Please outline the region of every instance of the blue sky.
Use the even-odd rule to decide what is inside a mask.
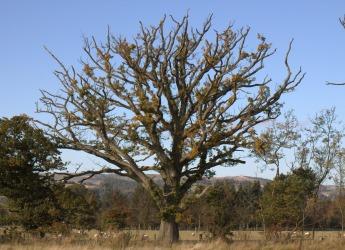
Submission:
[[[98,1],[80,0],[38,1],[0,0],[0,117],[25,113],[39,118],[35,113],[35,103],[40,97],[39,89],[57,90],[59,85],[52,73],[57,66],[42,47],[47,45],[66,65],[77,64],[82,54],[83,36],[94,36],[100,40],[104,39],[108,24],[114,34],[133,38],[138,31],[140,20],[146,25],[157,24],[164,14],[171,14],[178,19],[189,11],[191,23],[194,27],[200,26],[208,15],[213,13],[213,28],[220,30],[232,22],[235,28],[250,26],[253,42],[257,33],[264,34],[278,51],[266,66],[266,71],[277,83],[284,77],[283,58],[290,39],[295,38],[290,60],[292,67],[296,70],[300,65],[307,74],[305,79],[297,90],[284,98],[286,109],[294,108],[300,120],[306,120],[321,109],[335,106],[340,119],[345,120],[344,100],[345,96],[345,87],[325,86],[326,81],[345,81],[344,61],[345,55],[345,32],[337,19],[345,14],[345,0],[326,1],[322,0],[286,1],[269,0],[257,1],[227,1],[223,0],[205,1],[157,1],[153,0],[141,1]],[[218,170],[217,175],[255,175],[256,168],[252,163],[245,166]],[[89,158],[68,153],[64,156],[69,160]],[[258,175],[268,177],[273,175],[268,171]],[[255,46],[250,38],[247,46]]]

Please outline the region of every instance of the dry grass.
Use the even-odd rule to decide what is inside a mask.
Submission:
[[[299,249],[310,250],[338,250],[345,249],[345,240],[339,232],[316,232],[315,240],[307,239],[302,242],[300,240],[279,242],[267,241],[263,240],[263,234],[259,232],[241,231],[235,232],[234,238],[235,242],[229,245],[222,241],[216,240],[211,242],[203,241],[197,241],[198,235],[193,235],[191,231],[181,231],[181,242],[172,246],[165,246],[159,245],[157,241],[152,240],[157,231],[131,231],[132,239],[130,242],[123,242],[118,239],[107,239],[95,240],[90,237],[83,238],[73,237],[66,237],[62,239],[49,239],[49,238],[24,241],[20,243],[6,243],[0,244],[0,250],[114,250],[118,249],[127,250],[211,250],[215,249],[224,250],[295,250]],[[143,234],[148,234],[151,240],[147,241],[138,240],[134,240],[134,234],[138,237]]]
[[[264,234],[263,231],[235,231],[233,232],[234,234],[233,239],[236,241],[248,241],[246,240],[255,241],[261,241],[265,240]],[[344,235],[339,231],[316,231],[315,234],[315,240],[320,240],[321,238],[327,240],[338,240],[342,238],[345,239]],[[190,231],[182,230],[180,232],[180,239],[183,241],[195,241],[199,240],[199,233],[203,233],[206,234],[206,232],[202,231],[193,235],[194,231]],[[141,230],[139,231],[133,230],[130,232],[134,235],[138,235],[138,237],[139,237],[144,234],[148,235],[150,239],[154,239],[155,234],[156,236],[158,235],[158,231],[150,230]],[[282,232],[283,236],[288,234],[286,233],[288,232]],[[344,249],[345,250],[345,246]]]
[[[182,243],[174,245],[171,247],[157,246],[151,244],[145,243],[140,246],[130,246],[125,248],[121,248],[108,246],[99,246],[94,244],[80,245],[68,244],[64,243],[60,244],[57,243],[49,244],[49,242],[39,242],[26,245],[20,244],[6,244],[0,245],[0,250],[113,250],[117,249],[136,250],[186,250],[215,250],[213,249],[222,250],[295,250],[299,249],[310,250],[323,250],[327,249],[332,250],[340,250],[345,249],[345,241],[341,240],[335,240],[313,241],[309,240],[304,242],[301,247],[299,242],[291,243],[277,243],[269,242],[265,243],[261,242],[236,242],[230,245],[226,244],[222,241],[191,243]]]

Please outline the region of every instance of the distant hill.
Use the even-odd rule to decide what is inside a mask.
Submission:
[[[134,191],[138,184],[130,178],[121,176],[114,174],[101,174],[93,177],[85,181],[84,184],[88,189],[92,190],[101,191],[102,188],[107,187],[112,189],[117,190],[125,194],[130,194]],[[263,187],[272,180],[268,179],[262,178],[257,177],[243,176],[228,176],[224,177],[214,177],[209,179],[205,178],[197,183],[205,185],[210,185],[218,181],[229,181],[233,183],[237,187],[247,183],[251,183],[255,181],[259,181],[262,187]],[[334,198],[336,194],[336,187],[333,185],[322,185],[321,188],[321,197],[328,199]],[[150,175],[153,180],[160,185],[163,184],[162,180],[159,175]],[[68,184],[77,183],[83,178],[80,177],[71,179]]]
[[[127,177],[123,177],[115,174],[101,174],[93,177],[85,181],[84,184],[88,189],[94,190],[101,189],[107,186],[108,187],[118,190],[123,193],[131,193],[136,189],[137,183],[131,179]],[[270,180],[268,179],[260,178],[245,176],[229,176],[225,177],[214,177],[209,179],[205,178],[197,183],[205,185],[210,185],[218,181],[229,181],[233,183],[236,187],[242,184],[251,183],[255,181],[259,181],[262,186],[266,185]],[[154,182],[158,183],[159,185],[163,185],[162,178],[158,175],[150,175]],[[78,183],[83,177],[77,177],[68,181],[69,184]]]
[[[93,177],[89,179],[84,182],[85,187],[91,190],[98,192],[102,192],[102,189],[107,188],[105,187],[115,190],[117,190],[127,195],[133,193],[138,184],[133,180],[127,177],[120,176],[115,174],[101,174]],[[237,187],[246,183],[251,183],[255,181],[259,181],[262,187],[272,180],[257,177],[241,176],[227,176],[225,177],[214,177],[209,179],[205,178],[197,183],[205,185],[210,185],[218,181],[230,181]],[[336,187],[333,185],[322,185],[321,188],[321,197],[325,199],[333,199],[336,195]],[[159,175],[151,175],[151,177],[154,181],[160,185],[164,184],[163,183]],[[78,183],[83,177],[77,177],[68,181],[67,184],[70,185],[74,183]],[[5,201],[4,197],[0,197],[0,204],[3,204]],[[55,179],[61,179],[61,175],[57,175]]]

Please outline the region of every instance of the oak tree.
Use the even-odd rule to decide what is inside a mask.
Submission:
[[[46,128],[46,132],[58,143],[60,148],[82,151],[103,159],[110,164],[102,168],[71,174],[70,177],[83,175],[87,178],[103,173],[113,173],[131,178],[139,183],[150,193],[160,211],[161,220],[160,239],[170,242],[176,241],[179,237],[176,217],[180,213],[184,197],[194,183],[211,173],[215,166],[231,166],[244,162],[235,154],[242,148],[248,146],[249,133],[256,125],[277,117],[280,113],[282,95],[293,90],[301,81],[304,75],[300,69],[294,74],[290,68],[288,58],[291,48],[291,42],[286,54],[285,61],[286,75],[282,81],[273,84],[271,78],[263,76],[264,63],[275,51],[262,35],[258,35],[258,43],[255,49],[250,50],[246,44],[250,28],[243,28],[237,31],[230,25],[222,31],[215,31],[213,39],[209,39],[211,27],[211,17],[207,18],[201,29],[190,28],[188,15],[179,21],[171,17],[171,26],[167,29],[167,17],[156,26],[145,27],[142,23],[137,37],[128,40],[121,37],[115,37],[109,32],[104,43],[97,42],[95,38],[85,40],[84,50],[87,58],[82,61],[82,70],[66,66],[52,53],[53,57],[61,67],[55,73],[61,84],[61,92],[55,93],[43,90],[38,112],[50,114],[53,119],[49,122],[38,122]],[[148,173],[157,172],[163,180],[162,186],[153,181]]]

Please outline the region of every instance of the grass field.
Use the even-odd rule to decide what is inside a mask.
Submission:
[[[345,241],[341,240],[325,240],[321,242],[315,241],[306,241],[301,246],[299,242],[291,243],[258,242],[247,241],[249,242],[236,242],[229,245],[219,241],[209,242],[189,243],[183,242],[170,247],[164,246],[160,246],[156,244],[143,243],[125,247],[97,245],[91,242],[85,245],[79,245],[64,243],[59,243],[39,242],[27,244],[4,244],[0,245],[0,250],[113,250],[117,249],[136,250],[134,249],[143,250],[169,250],[167,249],[176,250],[211,250],[215,249],[220,250],[291,250],[303,249],[308,250],[340,250],[345,249]]]
[[[76,235],[67,236],[60,239],[47,237],[42,239],[37,239],[25,241],[16,241],[0,244],[0,250],[78,250],[113,250],[117,249],[136,250],[147,250],[151,249],[158,250],[209,250],[213,249],[250,250],[293,250],[297,249],[314,250],[336,250],[345,249],[345,239],[340,232],[316,232],[314,240],[310,239],[306,239],[303,241],[299,239],[290,240],[270,241],[265,240],[262,232],[252,231],[235,231],[233,237],[234,243],[228,244],[219,240],[208,240],[198,241],[199,235],[192,232],[194,231],[181,231],[180,236],[182,242],[169,246],[161,246],[159,242],[154,240],[154,235],[158,235],[157,231],[142,230],[140,231],[130,231],[131,238],[125,240],[122,238],[94,239],[92,237],[96,231],[92,231],[88,232],[87,236],[82,238]],[[145,240],[141,240],[142,235],[147,234],[149,239]]]
[[[232,239],[235,241],[265,241],[265,236],[263,231],[234,231]],[[331,241],[336,240],[340,240],[345,239],[344,234],[340,231],[316,231],[314,239],[316,241],[327,240]],[[199,241],[199,234],[201,233],[203,234],[203,238],[205,241],[205,235],[208,235],[208,232],[202,231],[196,233],[193,231],[188,231],[180,230],[180,239],[183,241]],[[142,230],[138,231],[130,231],[134,235],[138,235],[137,238],[139,238],[145,234],[149,236],[149,239],[155,239],[155,235],[158,236],[158,231],[150,230]],[[288,232],[281,232],[282,239],[287,238]],[[311,240],[311,236],[305,237],[305,241]],[[301,235],[297,235],[296,240],[301,238]],[[312,232],[305,231],[305,233],[310,233]]]

